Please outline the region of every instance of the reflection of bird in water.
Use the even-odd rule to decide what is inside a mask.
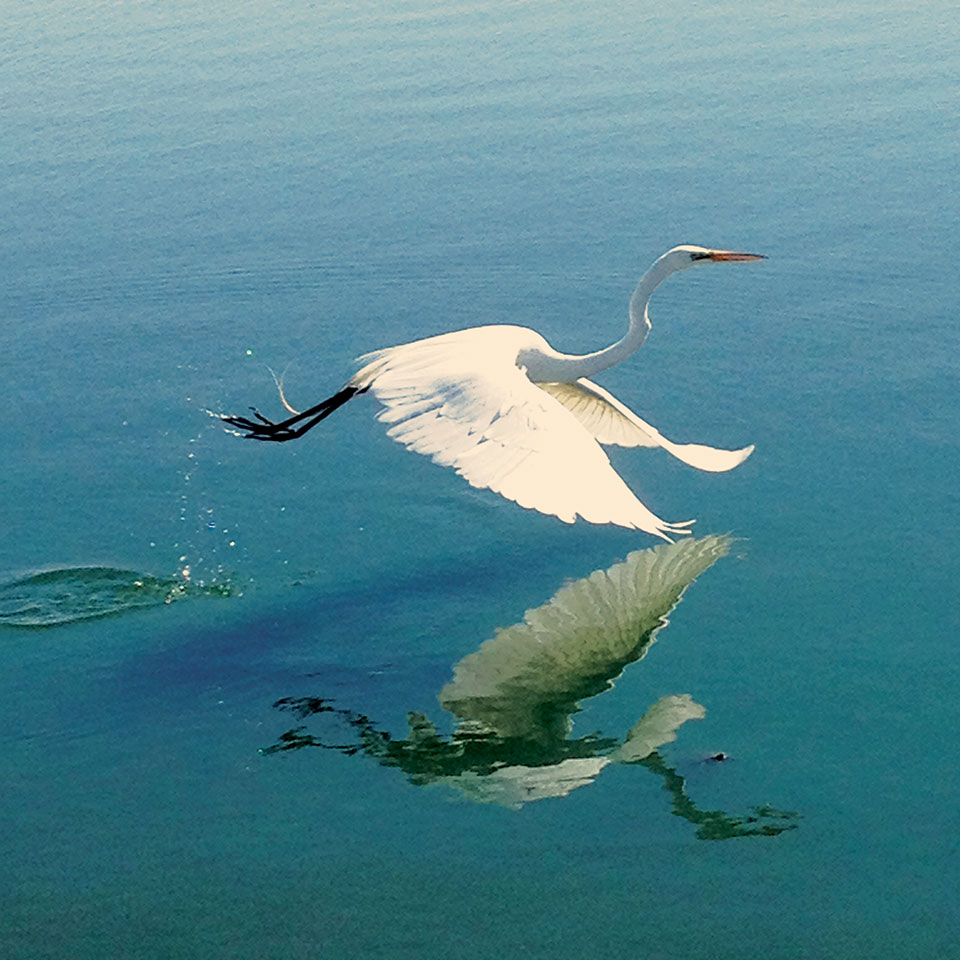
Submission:
[[[642,345],[651,327],[646,307],[654,290],[675,272],[708,263],[759,260],[761,256],[685,245],[664,253],[642,277],[630,301],[628,332],[619,342],[587,355],[567,355],[554,350],[541,335],[526,327],[503,325],[475,327],[377,351],[360,358],[366,362],[337,394],[299,413],[281,398],[294,415],[276,424],[254,410],[254,419],[225,415],[222,420],[245,431],[245,437],[268,441],[297,439],[357,394],[371,390],[385,407],[378,418],[391,425],[387,434],[412,450],[452,468],[476,488],[487,488],[522,505],[573,523],[577,516],[594,523],[609,523],[642,530],[670,541],[671,535],[685,534],[692,521],[678,524],[666,522],[644,507],[612,467],[600,444],[663,448],[685,463],[704,471],[725,472],[740,464],[754,449],[722,450],[702,445],[673,443],[589,378],[627,358]]]
[[[625,561],[564,586],[547,604],[527,612],[522,622],[502,630],[454,667],[454,678],[437,695],[441,705],[459,720],[453,735],[444,738],[426,715],[408,714],[409,732],[403,740],[394,739],[362,714],[343,709],[324,698],[284,698],[275,705],[303,719],[327,717],[345,721],[353,735],[347,743],[310,733],[305,725],[284,733],[265,753],[315,746],[371,756],[384,766],[399,768],[417,785],[444,784],[472,800],[518,808],[525,803],[549,797],[561,797],[590,782],[610,763],[640,764],[659,774],[674,798],[673,811],[701,825],[708,823],[713,834],[727,836],[787,830],[781,815],[774,810],[751,823],[715,812],[700,812],[684,793],[684,782],[655,751],[676,738],[676,732],[685,721],[705,717],[705,710],[687,694],[665,696],[650,707],[622,740],[593,734],[571,740],[570,736],[580,701],[609,689],[626,666],[644,657],[689,583],[729,551],[729,538],[713,536],[631,553]]]

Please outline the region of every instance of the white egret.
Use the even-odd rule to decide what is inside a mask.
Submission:
[[[592,523],[611,523],[671,540],[671,535],[686,534],[693,521],[669,524],[642,504],[612,467],[601,445],[660,447],[694,468],[715,472],[729,471],[751,455],[753,445],[730,451],[699,444],[675,444],[588,378],[628,357],[642,345],[651,327],[647,309],[652,292],[673,273],[703,264],[765,259],[758,255],[681,244],[662,255],[641,278],[630,300],[628,331],[624,337],[607,348],[582,356],[556,352],[536,330],[514,325],[489,325],[449,333],[375,351],[358,359],[363,364],[340,391],[320,403],[277,423],[252,410],[256,419],[224,415],[222,419],[252,439],[281,442],[299,438],[355,395],[371,391],[384,406],[379,415],[391,438],[445,466],[451,466],[475,488],[488,488],[521,505],[572,523],[578,516]]]

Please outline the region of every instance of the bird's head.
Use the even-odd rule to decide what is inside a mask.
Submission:
[[[763,255],[707,248],[694,245],[680,245],[670,250],[659,259],[658,263],[667,274],[699,265],[721,262],[734,262],[753,261],[765,259]]]

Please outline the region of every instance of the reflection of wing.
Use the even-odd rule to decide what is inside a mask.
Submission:
[[[753,445],[737,450],[723,450],[699,444],[676,444],[666,438],[607,391],[587,379],[581,379],[574,383],[542,383],[537,386],[555,398],[573,413],[582,426],[602,444],[625,446],[661,447],[688,465],[705,471],[716,472],[729,471],[745,460],[754,450]]]
[[[676,732],[682,724],[691,719],[702,719],[707,712],[687,694],[666,696],[657,701],[631,729],[623,743],[609,755],[567,757],[555,763],[535,766],[509,765],[480,773],[471,769],[451,776],[441,776],[435,782],[455,788],[474,802],[495,803],[515,809],[527,803],[542,799],[566,796],[574,790],[591,783],[610,762],[625,763],[638,762],[648,757],[661,746],[676,740]]]
[[[413,451],[432,457],[434,462],[452,467],[474,487],[488,488],[525,507],[572,522],[579,516],[592,523],[612,523],[670,539],[670,534],[688,532],[659,519],[640,502],[614,470],[599,444],[563,404],[531,382],[517,363],[518,351],[543,339],[523,327],[495,326],[456,332],[381,351],[366,357],[367,363],[355,376],[350,385],[371,390],[387,409],[380,414],[380,420],[391,425],[387,434]]]
[[[672,742],[676,739],[676,730],[685,722],[692,719],[702,719],[706,714],[705,709],[687,694],[663,697],[647,711],[641,719],[631,728],[623,744],[611,755],[611,759],[620,762],[636,762],[643,759],[664,744]]]
[[[499,735],[540,740],[566,736],[577,701],[608,688],[625,666],[643,656],[688,584],[728,552],[731,540],[726,537],[711,536],[634,552],[623,562],[565,586],[545,605],[527,612],[522,623],[502,630],[454,667],[454,680],[439,693],[440,704],[461,718],[479,721]]]
[[[555,764],[544,766],[526,766],[520,765],[501,767],[482,775],[470,770],[456,776],[438,778],[435,782],[454,788],[471,800],[482,803],[494,803],[518,810],[523,804],[539,800],[565,796],[574,790],[592,783],[601,770],[612,761],[605,756],[567,758]]]

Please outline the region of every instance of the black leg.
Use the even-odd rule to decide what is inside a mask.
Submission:
[[[331,397],[312,407],[281,422],[274,422],[261,415],[255,408],[251,408],[256,421],[243,417],[221,415],[221,419],[226,423],[245,431],[245,438],[269,441],[282,442],[300,437],[357,394],[366,391],[349,385]]]

